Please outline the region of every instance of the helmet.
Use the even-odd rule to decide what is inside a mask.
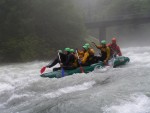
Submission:
[[[112,42],[116,42],[116,38],[114,36],[112,39]]]
[[[59,53],[62,53],[62,50],[58,50]]]
[[[86,43],[85,46],[87,46],[89,49],[90,44],[88,43]]]
[[[74,49],[70,49],[71,54],[73,52],[75,52]]]
[[[83,48],[86,50],[88,50],[88,47],[84,45]]]
[[[70,52],[70,48],[65,48],[64,51]]]
[[[101,43],[102,44],[106,44],[106,40],[102,40]]]

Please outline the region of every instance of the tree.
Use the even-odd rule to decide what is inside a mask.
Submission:
[[[80,44],[81,40],[84,40],[80,37],[83,37],[85,33],[84,32],[84,28],[81,17],[78,15],[72,3],[68,0],[1,0],[0,3],[0,38],[0,42],[1,48],[0,52],[1,54],[0,59],[3,61],[13,61],[11,62],[22,61],[40,59],[46,59],[51,55],[58,49],[60,49],[68,46],[70,47],[74,47]]]

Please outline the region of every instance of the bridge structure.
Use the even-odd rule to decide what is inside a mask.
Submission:
[[[119,24],[119,26],[123,25],[132,24],[138,25],[141,24],[145,24],[150,23],[150,14],[145,15],[141,14],[140,15],[138,14],[134,15],[124,15],[116,17],[111,18],[111,20],[107,19],[106,19],[99,21],[93,21],[85,23],[86,28],[89,29],[100,29],[98,30],[99,32],[99,37],[103,37],[101,38],[106,39],[106,28],[114,26],[118,26]]]

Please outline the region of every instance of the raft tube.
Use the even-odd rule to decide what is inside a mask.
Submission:
[[[120,57],[116,57],[113,61],[113,67],[115,68],[119,66],[124,65],[131,60],[127,57],[122,56]],[[103,61],[102,63],[100,60],[100,62],[93,64],[89,66],[85,66],[83,67],[84,73],[88,73],[93,71],[96,67],[104,67]],[[57,70],[59,71],[54,71],[47,73],[45,73],[39,76],[43,77],[56,78],[61,78],[62,77],[61,70]],[[80,68],[75,68],[77,69],[69,70],[65,70],[64,76],[68,76],[72,75],[76,73],[81,73],[81,72]]]

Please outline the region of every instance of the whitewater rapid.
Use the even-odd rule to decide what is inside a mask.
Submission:
[[[71,76],[64,77],[60,79],[41,78],[39,72],[42,66],[46,65],[50,62],[40,62],[38,61],[26,63],[1,65],[0,68],[0,113],[150,113],[150,47],[131,47],[129,48],[122,49],[123,55],[129,57],[131,61],[127,65],[116,68],[107,67],[103,69],[96,70],[90,73],[86,74],[75,74]],[[53,69],[46,69],[47,73]]]

